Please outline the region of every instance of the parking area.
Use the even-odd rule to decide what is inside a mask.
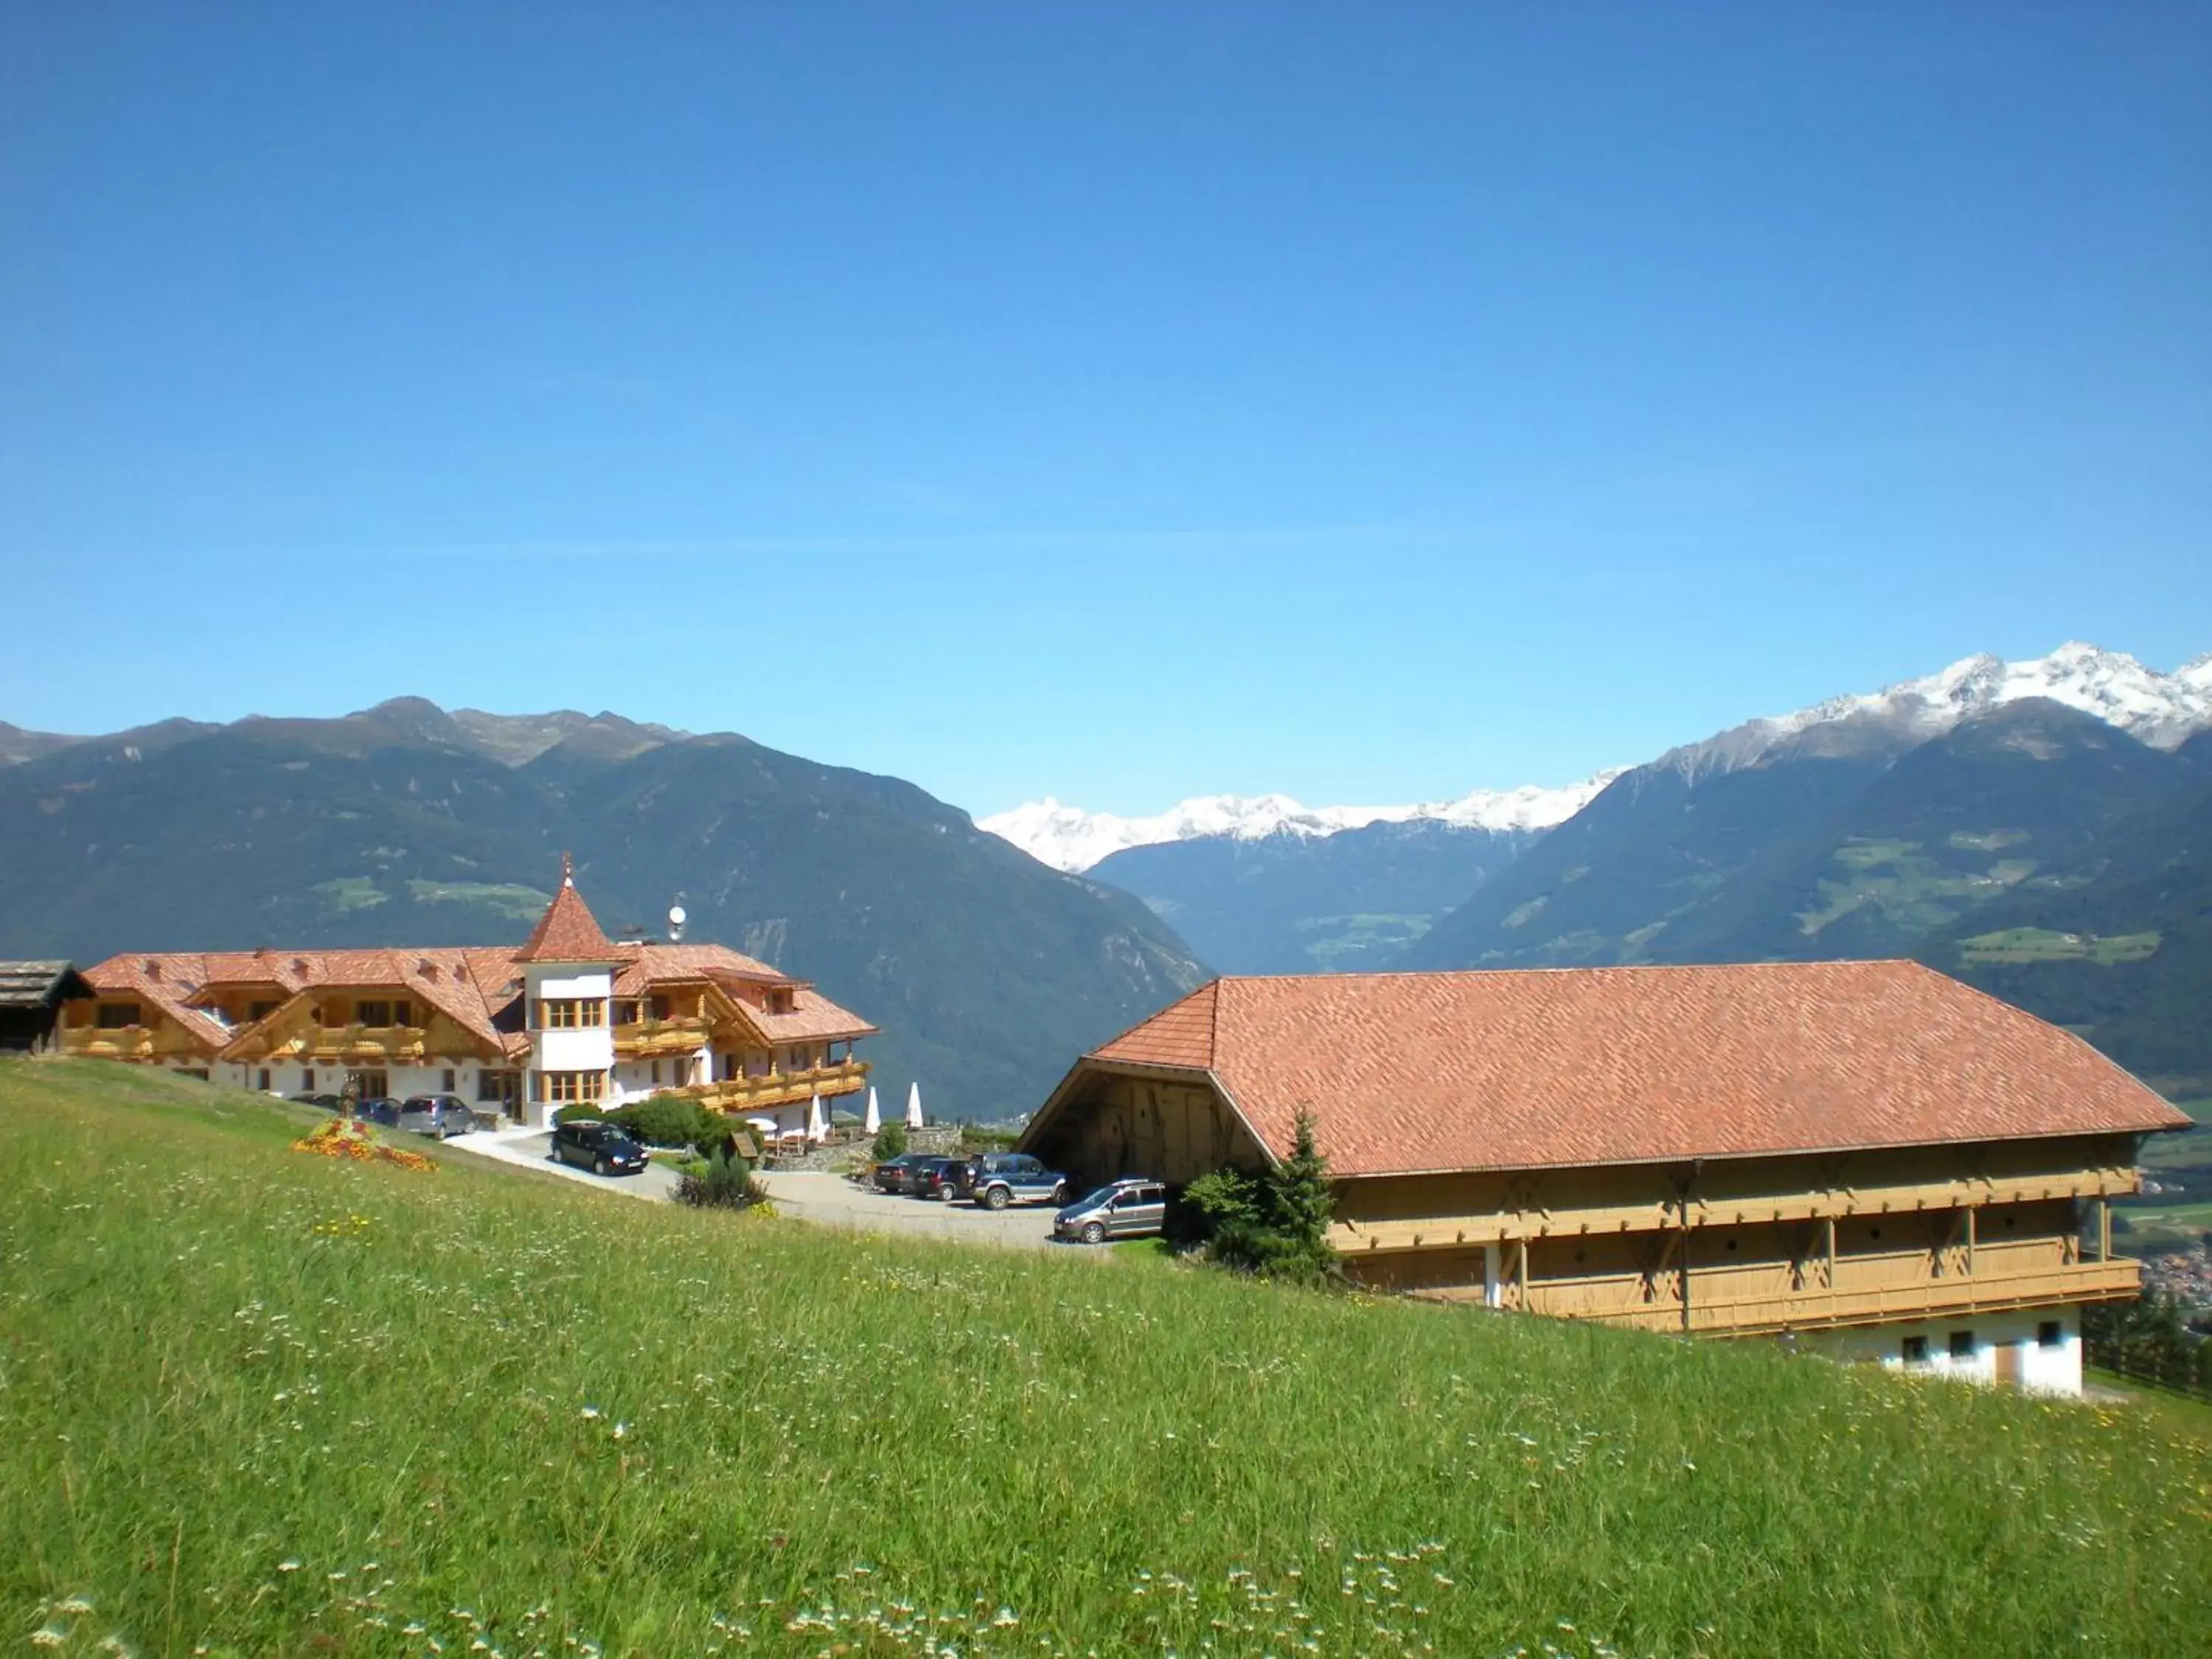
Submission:
[[[994,1212],[964,1203],[945,1203],[888,1194],[858,1185],[841,1176],[811,1172],[767,1173],[759,1176],[781,1213],[821,1224],[913,1236],[951,1238],[1018,1248],[1040,1248],[1050,1245],[1054,1207],[1048,1205],[1011,1208]]]
[[[832,1173],[763,1171],[758,1177],[782,1215],[818,1224],[900,1235],[939,1237],[1015,1248],[1050,1247],[1054,1206],[1043,1205],[993,1212],[964,1203],[945,1203],[884,1194]],[[550,1160],[550,1133],[507,1132],[465,1135],[445,1144],[454,1151],[477,1154],[501,1164],[534,1170],[632,1198],[659,1200],[670,1200],[677,1181],[674,1171],[659,1162],[635,1176],[604,1177]]]

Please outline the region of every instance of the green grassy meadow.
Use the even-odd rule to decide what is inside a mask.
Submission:
[[[1740,1347],[1255,1286],[1132,1251],[1021,1253],[870,1237],[647,1204],[453,1157],[431,1175],[295,1154],[295,1109],[117,1066],[10,1062],[0,1080],[0,1638],[58,1654],[380,1654],[1539,1655],[2174,1654],[2203,1650],[2212,1598],[2212,1439],[2175,1415],[1998,1396]]]

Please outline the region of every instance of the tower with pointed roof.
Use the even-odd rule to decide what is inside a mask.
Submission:
[[[611,1012],[614,975],[625,958],[598,924],[574,884],[572,860],[563,854],[562,882],[551,902],[514,960],[521,974],[529,1044],[526,1108],[526,1121],[543,1126],[562,1107],[595,1104],[606,1097],[616,1059]]]

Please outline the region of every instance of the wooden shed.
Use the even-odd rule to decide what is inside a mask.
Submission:
[[[0,961],[0,1050],[48,1054],[55,1049],[62,1005],[70,998],[93,996],[93,987],[66,961],[39,960],[32,961]]]

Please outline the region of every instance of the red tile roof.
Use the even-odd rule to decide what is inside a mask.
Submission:
[[[603,962],[617,966],[615,994],[635,997],[663,984],[712,982],[726,992],[768,985],[792,991],[794,1012],[777,1016],[732,996],[768,1042],[866,1036],[878,1029],[770,965],[716,945],[664,945],[608,942],[572,884],[565,882],[525,947],[406,948],[241,952],[125,954],[86,970],[87,980],[102,992],[142,997],[164,1010],[213,1054],[238,1043],[254,1026],[231,1027],[214,1013],[191,1005],[209,986],[242,988],[273,982],[288,993],[285,1005],[260,1024],[283,1021],[298,996],[326,988],[392,992],[415,997],[441,1011],[488,1048],[512,1058],[528,1052],[527,1033],[499,1029],[499,1014],[521,994],[520,965],[526,961]]]
[[[1190,994],[1085,1058],[1209,1073],[1270,1147],[1286,1153],[1299,1107],[1313,1109],[1320,1146],[1339,1176],[1671,1160],[2181,1127],[2190,1120],[2081,1039],[1914,962],[1860,962],[1221,979]]]
[[[562,884],[514,960],[526,963],[615,963],[623,959],[620,951],[604,933],[572,881],[564,876]]]

